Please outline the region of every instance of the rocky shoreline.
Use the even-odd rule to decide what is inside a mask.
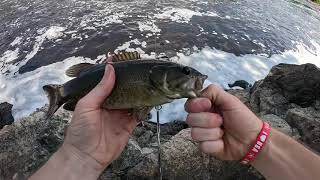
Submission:
[[[295,65],[280,64],[272,68],[268,76],[264,79],[256,82],[250,90],[227,90],[236,96],[262,119],[271,123],[273,127],[296,139],[316,151],[320,153],[320,69],[311,64]],[[63,141],[64,135],[64,128],[70,121],[72,113],[60,110],[49,121],[45,121],[43,117],[47,107],[43,107],[27,117],[11,125],[6,125],[0,132],[0,179],[25,179],[40,167],[59,147]],[[197,144],[191,140],[189,127],[182,121],[175,121],[161,126],[161,131],[163,175],[164,179],[265,179],[250,166],[241,165],[237,162],[222,161],[201,153],[198,149]],[[100,177],[100,179],[158,179],[157,162],[156,124],[146,121],[143,126],[137,127],[121,157],[109,166]]]

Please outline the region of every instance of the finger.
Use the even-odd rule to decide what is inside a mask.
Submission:
[[[205,97],[211,100],[214,106],[216,106],[223,109],[220,110],[231,110],[240,105],[241,104],[242,104],[239,99],[232,95],[226,92],[222,89],[219,87],[214,85],[210,85],[202,91],[201,96],[204,97]]]
[[[106,60],[106,63],[112,63],[113,61],[112,62],[113,58],[113,55],[109,56]]]
[[[189,126],[192,127],[210,128],[214,128],[222,126],[223,120],[221,116],[221,115],[214,113],[203,112],[201,113],[192,113],[188,114],[186,121]]]
[[[190,113],[206,112],[210,112],[212,105],[211,106],[211,101],[207,98],[194,98],[192,99],[188,99],[186,103],[185,104],[185,110]]]
[[[206,141],[214,141],[219,139],[223,136],[224,132],[221,128],[214,128],[210,129],[204,128],[198,128],[196,127],[191,129],[191,135],[192,139],[199,142]]]
[[[218,155],[222,153],[224,150],[224,143],[222,139],[218,139],[220,140],[212,141],[206,141],[202,142],[199,144],[200,150],[204,152],[205,153],[214,155]]]
[[[91,107],[100,107],[101,105],[110,93],[111,93],[115,83],[115,73],[114,69],[112,65],[107,64],[105,70],[104,75],[102,79],[97,85],[97,86],[90,91],[87,95],[80,100],[81,102],[79,103],[82,103],[83,102],[86,106]]]

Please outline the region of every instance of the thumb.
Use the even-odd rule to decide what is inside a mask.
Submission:
[[[115,83],[115,72],[113,66],[109,64],[106,64],[104,75],[102,79],[96,86],[96,87],[91,90],[87,95],[83,97],[81,101],[88,107],[93,108],[100,108],[100,107],[104,101],[111,93]]]

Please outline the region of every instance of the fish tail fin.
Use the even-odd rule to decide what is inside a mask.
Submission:
[[[64,104],[63,96],[61,94],[61,90],[62,86],[61,85],[49,84],[51,85],[47,85],[43,86],[43,89],[46,93],[49,100],[49,106],[48,111],[46,115],[46,119],[48,119],[58,110],[60,106]]]

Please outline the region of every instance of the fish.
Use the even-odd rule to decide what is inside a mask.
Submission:
[[[112,64],[115,70],[116,79],[114,87],[110,95],[104,101],[102,108],[111,110],[118,109],[129,109],[133,114],[137,116],[138,121],[145,120],[152,108],[158,106],[171,102],[176,99],[185,98],[191,98],[198,97],[203,88],[203,84],[208,76],[203,74],[191,67],[182,65],[174,62],[156,59],[141,59],[137,52],[124,52],[126,53],[117,54],[113,56]],[[62,105],[65,110],[73,111],[78,101],[93,89],[101,80],[104,74],[106,63],[97,64],[85,63],[81,63],[72,66],[66,70],[66,75],[74,78],[62,84],[49,84],[42,87],[46,93],[49,100],[49,106],[46,118],[50,118]]]

